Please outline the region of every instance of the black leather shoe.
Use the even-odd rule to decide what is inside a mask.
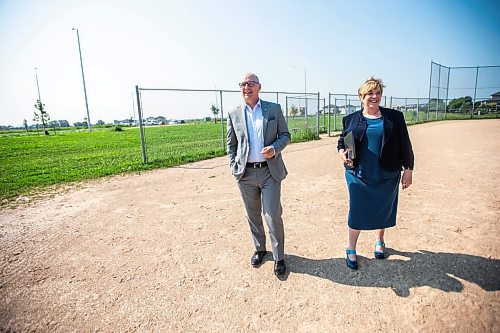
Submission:
[[[254,267],[259,267],[262,263],[263,259],[265,256],[267,252],[267,251],[263,250],[265,251],[255,251],[255,252],[251,259],[251,265]]]
[[[284,275],[286,271],[286,267],[284,259],[274,263],[274,271],[275,275],[279,277],[280,276]]]

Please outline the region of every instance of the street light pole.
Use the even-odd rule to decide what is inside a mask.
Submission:
[[[305,66],[304,71],[304,109],[306,120],[306,127],[308,123],[308,106],[307,87],[307,71]]]
[[[305,95],[304,96],[308,95],[307,94],[307,71],[305,67],[304,72],[304,91]]]
[[[37,86],[38,94],[39,99],[38,97],[38,99],[40,102],[41,104],[41,100],[40,93],[39,84],[37,74],[37,69],[35,66],[35,73]]]
[[[88,103],[87,97],[85,80],[84,73],[82,57],[81,52],[80,41],[79,37],[79,33],[78,29],[73,28],[72,30],[76,30],[77,35],[78,45],[80,60],[82,76],[83,85],[85,101],[87,114],[87,117],[88,131],[91,132],[91,125],[89,112]]]

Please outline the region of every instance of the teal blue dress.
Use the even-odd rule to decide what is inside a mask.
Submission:
[[[358,160],[354,169],[346,170],[345,175],[349,193],[349,203],[348,224],[350,228],[358,230],[372,230],[392,227],[396,225],[396,220],[398,200],[399,184],[401,177],[401,171],[388,171],[383,169],[380,165],[380,155],[383,137],[383,118],[373,119],[369,119],[365,117],[367,124],[367,129],[362,141],[357,147],[356,155]]]

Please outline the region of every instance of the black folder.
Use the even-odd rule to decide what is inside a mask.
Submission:
[[[345,148],[348,152],[346,156],[349,159],[353,160],[356,158],[355,143],[353,135],[351,130],[344,138],[344,144]]]

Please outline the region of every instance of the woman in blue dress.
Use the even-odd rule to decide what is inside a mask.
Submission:
[[[353,113],[343,118],[343,130],[339,138],[337,149],[346,169],[345,174],[349,195],[348,229],[349,239],[346,251],[346,265],[353,270],[358,268],[356,257],[356,245],[361,230],[375,230],[376,238],[374,256],[378,259],[385,259],[385,246],[384,237],[385,229],[396,225],[396,218],[398,201],[399,183],[401,182],[403,191],[412,184],[412,172],[414,165],[414,156],[410,139],[404,118],[401,112],[380,106],[381,99],[384,86],[381,80],[372,77],[364,82],[358,90],[358,94],[363,104],[363,109]],[[355,158],[349,159],[347,142],[343,140],[348,134],[353,136]]]

